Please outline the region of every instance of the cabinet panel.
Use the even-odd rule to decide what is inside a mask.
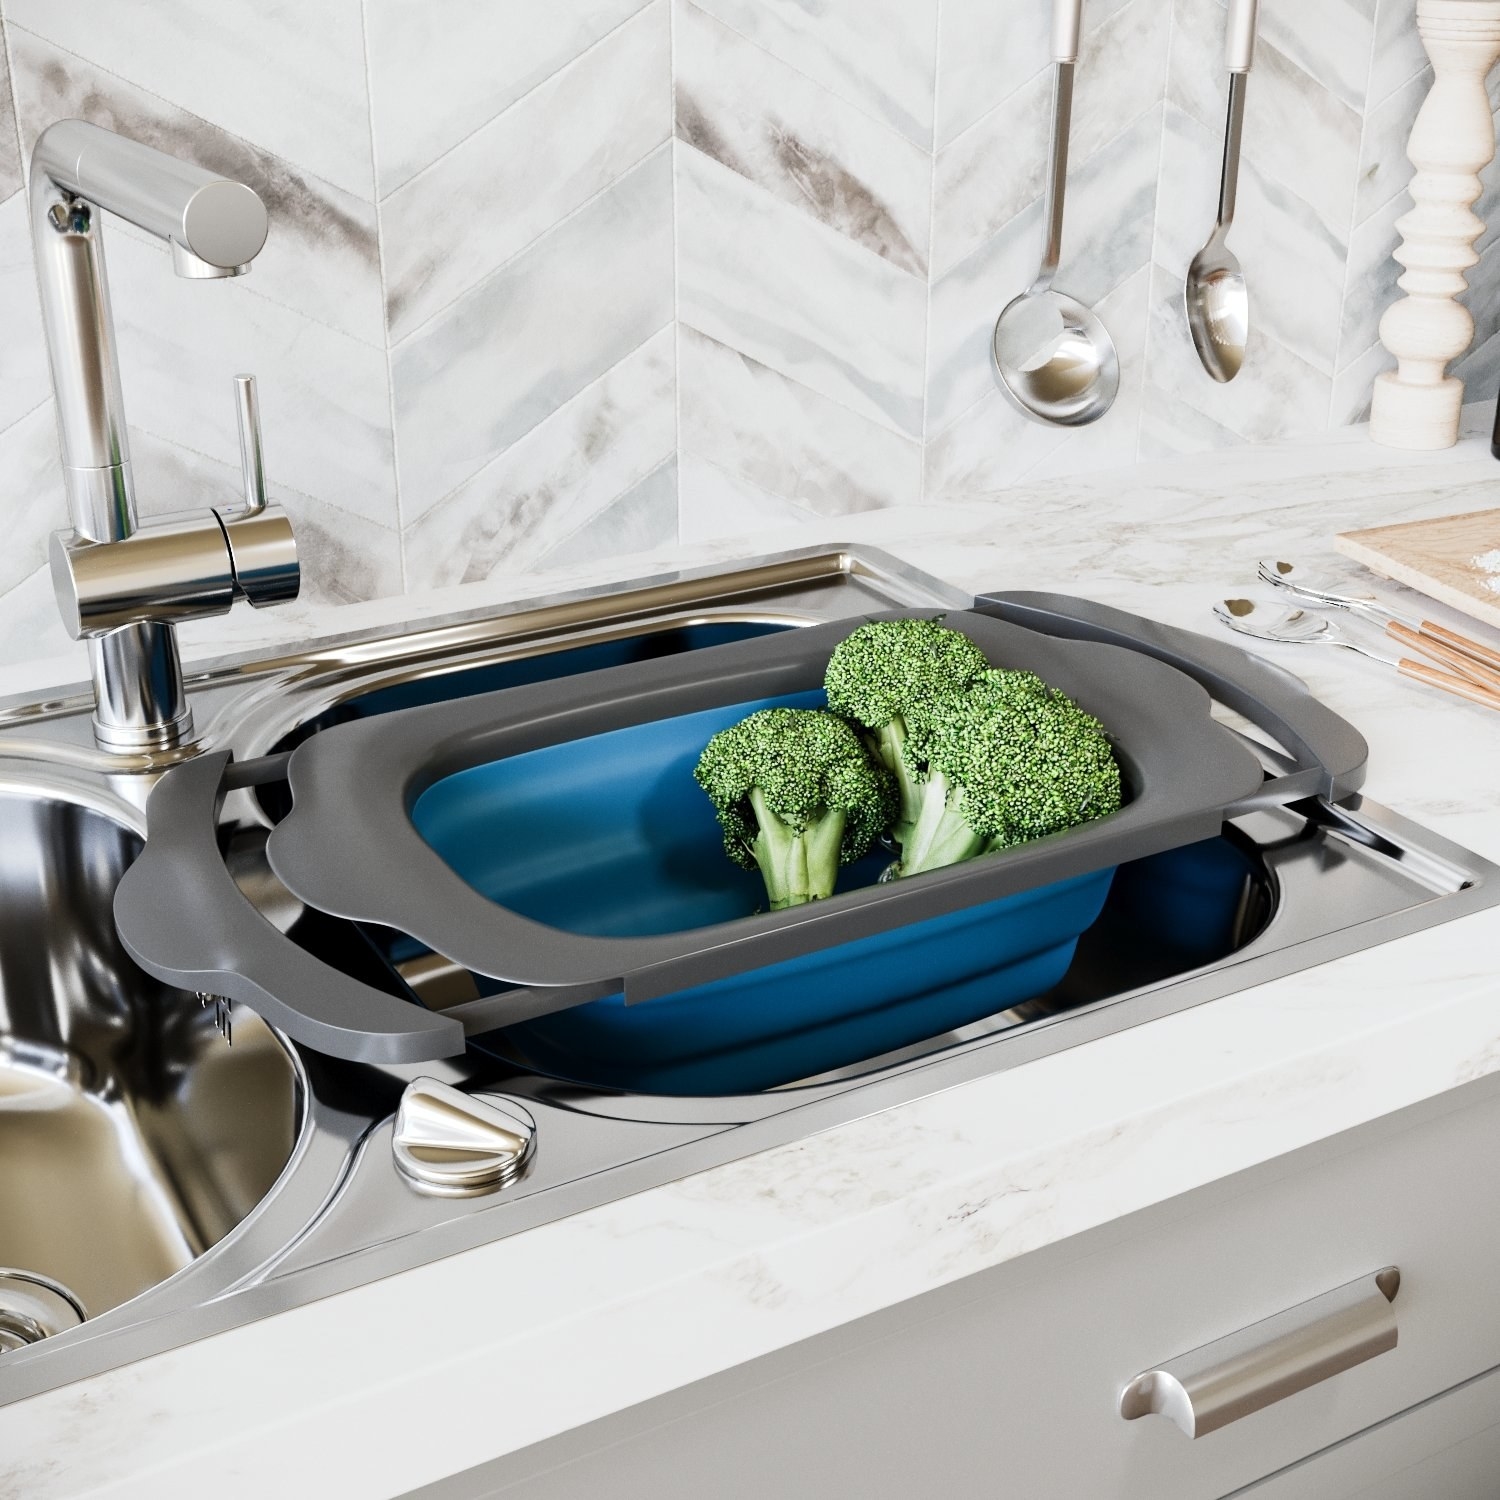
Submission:
[[[1469,1107],[1414,1113],[1409,1127],[1387,1121],[1196,1194],[986,1273],[419,1492],[430,1500],[564,1500],[604,1492],[619,1500],[680,1494],[758,1500],[775,1493],[864,1500],[943,1494],[1142,1500],[1216,1500],[1500,1364],[1500,1201],[1491,1165],[1500,1153],[1500,1096],[1488,1089]],[[1123,1421],[1120,1394],[1131,1377],[1392,1265],[1401,1269],[1395,1348],[1192,1441],[1160,1415]]]
[[[1500,1491],[1500,1372],[1499,1368],[1275,1476],[1239,1492],[1232,1500],[1410,1500],[1419,1495],[1439,1500],[1493,1500]]]

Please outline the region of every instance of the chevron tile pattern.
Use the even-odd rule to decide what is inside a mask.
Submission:
[[[43,567],[46,535],[63,517],[49,389],[31,266],[23,166],[39,131],[61,116],[87,117],[251,182],[270,204],[274,236],[248,279],[204,286],[173,279],[159,245],[112,225],[110,259],[142,505],[150,513],[233,492],[238,467],[228,377],[259,368],[275,492],[299,518],[311,597],[349,600],[433,586],[902,504],[981,501],[1041,477],[1359,421],[1384,358],[1377,322],[1395,294],[1397,223],[1408,201],[1405,139],[1431,79],[1408,0],[1262,0],[1234,245],[1251,280],[1254,343],[1239,380],[1219,388],[1198,367],[1180,313],[1183,273],[1214,217],[1222,126],[1224,0],[1086,0],[1060,285],[1099,309],[1122,356],[1122,393],[1106,419],[1079,431],[1036,426],[1002,402],[988,370],[988,336],[998,310],[1029,283],[1038,261],[1051,77],[1045,0],[364,0],[267,7],[259,0],[0,0],[0,463],[10,544],[0,562],[1,655],[59,649]],[[1458,369],[1477,399],[1500,382],[1500,169],[1492,166],[1479,212],[1496,220],[1469,280],[1476,343]]]

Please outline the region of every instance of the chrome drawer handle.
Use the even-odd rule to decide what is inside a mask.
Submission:
[[[1200,1437],[1396,1347],[1399,1336],[1392,1304],[1400,1285],[1400,1269],[1391,1266],[1347,1284],[1136,1376],[1122,1391],[1119,1408],[1122,1418],[1130,1421],[1153,1413],[1165,1416],[1191,1438]]]

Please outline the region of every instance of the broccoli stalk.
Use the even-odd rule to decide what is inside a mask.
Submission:
[[[772,910],[780,910],[832,895],[841,865],[860,858],[889,824],[897,802],[892,776],[871,758],[858,734],[846,722],[824,711],[777,708],[760,711],[713,736],[701,754],[694,775],[714,804],[729,857],[744,868],[760,870]]]
[[[863,727],[874,753],[896,779],[900,803],[893,834],[904,847],[911,838],[932,793],[914,774],[905,751],[910,712],[935,697],[958,691],[979,679],[989,666],[981,650],[965,636],[931,619],[898,619],[868,622],[842,641],[833,652],[824,678],[829,708]]]
[[[1121,805],[1121,778],[1102,724],[1029,671],[987,671],[974,685],[911,707],[904,750],[910,773],[923,792],[920,812],[904,843],[897,873],[904,876],[938,868],[1063,830],[1116,811]]]

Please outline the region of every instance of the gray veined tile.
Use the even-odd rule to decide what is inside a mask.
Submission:
[[[1247,85],[1243,156],[1302,198],[1330,232],[1346,238],[1352,217],[1360,148],[1361,116],[1336,91],[1322,84],[1266,36],[1263,27]],[[1225,11],[1223,5],[1181,0],[1175,7],[1168,78],[1168,100],[1222,138],[1228,84],[1223,63]]]
[[[922,381],[926,283],[798,211],[697,150],[679,143],[677,150],[678,299],[681,322],[870,418],[915,437],[922,432]]]
[[[1320,371],[1332,375],[1340,337],[1341,305],[1345,288],[1346,244],[1330,232],[1304,202],[1248,160],[1242,163],[1236,216],[1230,242],[1243,267],[1249,289],[1252,326],[1278,340]],[[1162,181],[1172,185],[1159,199],[1154,256],[1162,270],[1177,277],[1180,288],[1188,266],[1212,227],[1217,202],[1221,138],[1175,106],[1168,105],[1162,152]]]
[[[1039,3],[1006,3],[1002,0],[941,0],[939,37],[936,144],[945,147],[1013,92],[1050,67],[1050,5]],[[1085,36],[1109,23],[1128,0],[1088,0],[1084,10]],[[1114,80],[1103,76],[1088,83],[1095,98],[1109,98]],[[1133,0],[1166,20],[1172,0]],[[1080,97],[1085,85],[1080,77]]]
[[[1148,396],[1152,387],[1168,402],[1192,409],[1183,419],[1190,422],[1200,415],[1243,440],[1260,441],[1323,430],[1327,425],[1332,389],[1332,374],[1321,371],[1264,331],[1264,320],[1252,322],[1245,363],[1235,381],[1218,385],[1204,373],[1194,351],[1181,308],[1180,276],[1159,266],[1153,271],[1152,310],[1146,369]]]
[[[1402,239],[1395,223],[1410,206],[1410,201],[1403,193],[1391,199],[1354,229],[1347,256],[1337,368],[1341,371],[1378,341],[1378,324],[1386,308],[1401,294],[1395,283],[1404,270],[1392,255]]]
[[[1100,420],[1084,428],[1063,428],[1042,424],[1023,415],[993,386],[927,445],[924,501],[955,504],[989,501],[1020,484],[1045,477],[1125,466],[1135,461],[1149,311],[1150,266],[1143,265],[1097,304],[1097,311],[1113,336],[1121,362],[1121,387],[1115,403]]]
[[[54,409],[49,398],[30,413],[0,432],[0,474],[4,474],[3,515],[5,546],[0,549],[0,595],[13,588],[46,561],[47,540],[52,531],[67,525],[66,501],[63,488]]]
[[[1377,0],[1374,47],[1369,84],[1369,101],[1378,103],[1417,74],[1428,70],[1428,60],[1417,28],[1415,0]]]
[[[7,24],[21,27],[351,192],[371,199],[374,189],[361,0],[320,0],[314,4],[266,4],[261,0],[153,0],[146,19],[140,7],[113,0],[6,0]]]
[[[1476,360],[1481,350],[1486,349],[1500,332],[1500,252],[1493,241],[1483,249],[1477,264],[1466,272],[1467,290],[1460,299],[1473,317],[1475,328],[1469,351],[1454,366],[1452,372],[1470,384],[1469,400],[1489,399],[1495,392],[1494,371],[1488,362],[1497,358],[1497,350],[1492,348],[1484,358]],[[1473,376],[1480,374],[1476,387]]]
[[[933,274],[940,277],[1042,194],[1053,99],[1052,72],[1048,69],[1032,77],[938,154],[933,193]],[[1164,0],[1134,0],[1087,27],[1078,67],[1070,142],[1070,163],[1074,172],[1098,150],[1160,104],[1164,83],[1170,10]]]
[[[34,267],[27,199],[24,193],[15,193],[0,204],[0,432],[47,399],[51,390]]]
[[[695,454],[683,453],[679,461],[680,540],[692,544],[753,537],[763,533],[804,526],[816,519],[811,513],[781,496],[777,496]]]
[[[677,461],[675,454],[574,532],[551,547],[541,558],[546,567],[578,566],[608,560],[627,558],[678,542],[679,526]]]
[[[1395,198],[1404,196],[1415,170],[1405,153],[1412,126],[1430,85],[1428,77],[1421,73],[1365,112],[1354,222],[1359,225]]]
[[[1037,200],[1008,222],[1000,231],[932,285],[928,365],[927,432],[930,440],[986,394],[991,386],[990,345],[994,322],[1001,309],[1032,282],[1042,250],[1041,204]],[[1071,172],[1059,287],[1088,304],[1096,304],[1150,260],[1162,130],[1162,111],[1157,107]]]
[[[139,239],[116,234],[108,251],[127,419],[181,446],[232,462],[238,453],[231,378],[243,370],[258,374],[268,477],[349,513],[395,527],[396,508],[385,352],[263,298],[248,294],[239,281],[194,281],[174,277],[166,250]]]
[[[670,0],[657,0],[390,195],[381,206],[381,226],[390,338],[399,340],[638,163],[672,134]]]
[[[676,442],[674,331],[669,326],[656,334],[500,454],[454,492],[407,519],[404,538],[408,588],[442,587],[535,567],[568,538],[589,528],[606,509],[673,458]]]
[[[683,326],[679,336],[680,444],[683,451],[699,454],[723,469],[820,515],[840,515],[914,502],[921,496],[922,445],[856,413],[742,353]]]
[[[1330,427],[1344,426],[1369,421],[1373,384],[1377,375],[1395,364],[1394,358],[1377,342],[1335,375],[1330,410]]]
[[[1364,108],[1375,33],[1376,0],[1318,0],[1313,5],[1304,0],[1261,0],[1258,15],[1258,35],[1356,112]]]
[[[89,668],[85,645],[68,638],[57,609],[49,565],[43,562],[10,587],[0,586],[0,662],[9,667],[23,664],[37,671],[36,684],[52,686],[71,681],[80,685],[87,683]]]
[[[1139,448],[1140,460],[1146,462],[1238,446],[1244,442],[1240,435],[1217,423],[1160,388],[1148,382],[1144,390]]]
[[[1346,239],[1352,216],[1360,149],[1360,116],[1331,91],[1319,85],[1269,43],[1257,47],[1254,69],[1247,84],[1243,157],[1301,197],[1333,235]]]
[[[17,100],[22,140],[28,153],[42,129],[59,118],[82,118],[250,184],[266,201],[271,223],[267,244],[239,288],[285,305],[378,348],[385,343],[375,208],[371,203],[268,152],[211,123],[13,26],[9,33],[17,65]]]
[[[674,0],[676,117],[677,137],[905,270],[926,274],[932,161],[925,151],[685,0]]]
[[[380,196],[386,196],[643,8],[645,0],[423,0],[366,0],[372,114]]]
[[[21,187],[24,181],[6,49],[0,44],[0,200],[7,198]]]
[[[420,511],[454,489],[673,319],[672,150],[666,145],[392,349],[392,380],[403,500]]]
[[[693,0],[699,7],[840,96],[894,127],[914,143],[930,149],[933,136],[937,10],[938,0],[748,0]]]

